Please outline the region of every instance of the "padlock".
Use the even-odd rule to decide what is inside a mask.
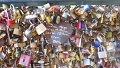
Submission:
[[[77,9],[76,7],[75,14],[80,15],[84,13],[84,12],[83,8],[79,7]]]
[[[51,23],[52,21],[52,19],[49,13],[47,11],[46,13],[46,21],[47,23]]]
[[[6,54],[2,52],[0,54],[0,59],[3,60],[6,56]]]
[[[75,11],[75,9],[74,9],[70,11],[70,16],[74,19],[78,18],[76,17],[78,16],[74,13]]]
[[[31,42],[30,44],[30,48],[33,48],[31,49],[36,48],[37,48],[37,44],[35,42]]]
[[[111,33],[110,29],[108,29],[106,34],[106,38],[111,38],[112,36],[112,31]]]
[[[27,67],[30,65],[31,60],[31,56],[23,54],[21,54],[19,62],[19,64],[24,66]]]
[[[75,57],[77,61],[80,61],[81,60],[79,56],[77,54]]]
[[[54,59],[50,59],[50,63],[51,65],[55,65],[55,59],[53,58]]]
[[[54,6],[49,6],[51,7],[47,10],[50,12],[54,12],[57,7],[55,6],[57,5],[52,5]],[[58,9],[59,9],[59,8],[58,7]]]
[[[65,62],[67,63],[70,62],[70,58],[65,58],[64,61]]]
[[[59,58],[64,59],[65,58],[65,54],[63,53],[59,53]]]
[[[16,57],[19,57],[21,52],[21,48],[20,47],[16,47],[15,51],[16,50],[15,52],[16,54]]]
[[[102,14],[101,18],[100,23],[103,23],[103,18],[104,14]]]
[[[43,13],[40,14],[40,18],[43,22],[45,19],[45,14]]]
[[[33,25],[29,25],[31,26],[26,30],[25,30],[24,34],[26,38],[32,38],[32,36],[31,32],[33,28]]]
[[[2,4],[2,8],[4,9],[8,9],[8,5],[6,4]]]
[[[16,14],[17,12],[17,17],[15,18],[19,19],[22,18],[23,14],[24,14],[22,10],[18,9],[17,8]]]
[[[47,9],[48,7],[49,9],[50,5],[48,2],[47,4],[43,5],[43,8]]]
[[[100,42],[96,40],[94,40],[94,47],[99,47],[100,46]]]
[[[0,30],[6,31],[5,30],[7,29],[5,27],[7,26],[3,23],[0,23]]]
[[[78,19],[77,26],[77,27],[80,31],[81,27],[81,23]]]
[[[61,20],[60,16],[57,16],[56,21],[57,24],[59,24]]]
[[[66,19],[68,17],[69,13],[69,11],[67,10],[65,10],[62,15],[62,17]]]
[[[38,35],[39,35],[46,31],[48,29],[43,25],[45,24],[41,23],[35,28]],[[39,22],[40,22],[40,21],[39,20]]]
[[[20,28],[14,28],[13,34],[20,36],[22,35],[22,32]]]

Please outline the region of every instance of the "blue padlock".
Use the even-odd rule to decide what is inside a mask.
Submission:
[[[99,41],[95,41],[94,43],[94,47],[99,47],[100,46],[100,42]]]

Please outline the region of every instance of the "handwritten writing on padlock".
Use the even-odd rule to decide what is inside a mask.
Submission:
[[[52,44],[54,45],[58,45],[63,43],[67,41],[72,32],[72,28],[70,24],[67,22],[63,22],[58,25],[56,24],[50,24],[52,25],[48,27],[45,33],[45,37],[46,35],[48,38],[48,34],[49,36],[49,38]],[[52,29],[51,30],[51,28],[52,28]],[[47,32],[48,31],[50,32]]]

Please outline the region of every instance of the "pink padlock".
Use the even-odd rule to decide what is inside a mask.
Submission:
[[[66,58],[69,58],[70,57],[70,53],[69,51],[66,55]]]
[[[79,20],[77,23],[77,27],[80,31],[81,27],[81,22]]]
[[[25,67],[29,67],[30,65],[30,64],[32,57],[28,55],[23,54],[22,53],[19,61],[19,64],[25,66]]]
[[[80,40],[79,38],[76,38],[75,43],[76,44],[78,45]]]

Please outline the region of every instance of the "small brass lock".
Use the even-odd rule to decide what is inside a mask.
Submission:
[[[43,22],[45,19],[45,14],[43,13],[40,14],[40,18]]]

